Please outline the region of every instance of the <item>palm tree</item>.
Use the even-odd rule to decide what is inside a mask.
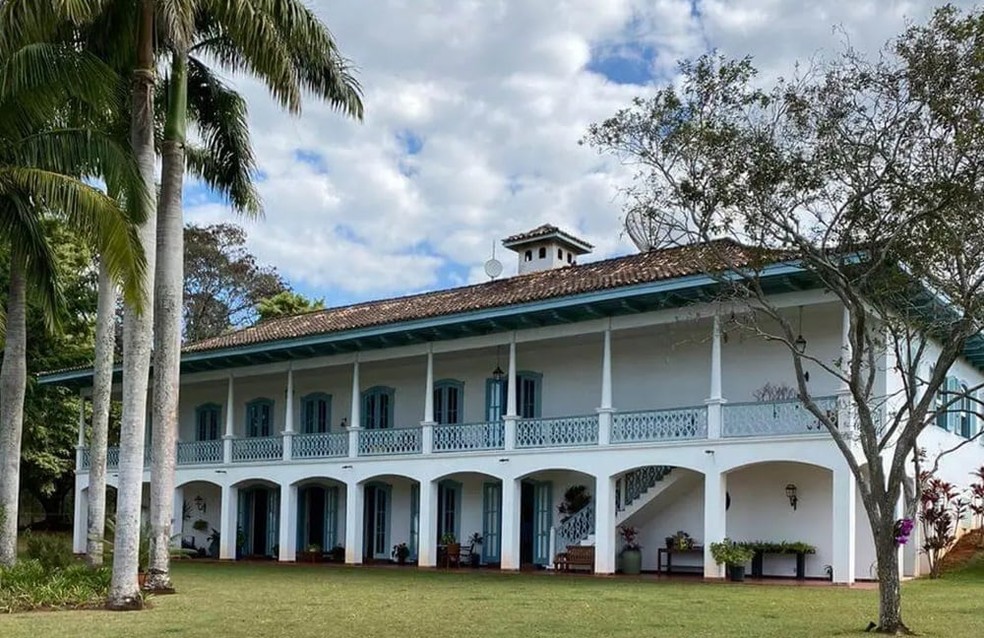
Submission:
[[[147,588],[153,590],[170,589],[169,546],[173,507],[180,354],[180,333],[183,285],[183,222],[182,197],[190,82],[193,89],[222,86],[203,61],[203,56],[212,57],[231,70],[247,70],[263,79],[274,96],[292,113],[300,112],[302,91],[308,90],[346,114],[360,119],[363,113],[359,87],[325,25],[298,0],[189,0],[194,7],[196,32],[185,47],[178,41],[170,43],[171,69],[168,87],[169,97],[162,149],[162,175],[155,288],[155,342],[151,509],[151,552]],[[248,199],[237,200],[237,192],[230,192],[233,203],[242,211],[253,215],[258,209],[250,189]],[[215,103],[199,101],[195,106],[201,124],[204,106],[214,108]],[[235,175],[241,181],[249,181],[251,170],[243,176]],[[228,187],[213,179],[212,186]]]
[[[139,308],[143,293],[137,281],[147,271],[133,228],[149,198],[143,190],[131,155],[108,135],[75,124],[118,107],[117,75],[98,59],[67,44],[38,42],[19,45],[10,37],[0,44],[0,240],[9,242],[11,253],[10,279],[6,311],[6,335],[3,361],[0,367],[0,508],[4,513],[0,527],[0,564],[11,565],[16,559],[16,530],[19,484],[19,468],[26,375],[26,307],[29,294],[39,303],[54,328],[62,305],[54,256],[42,227],[47,215],[63,215],[80,235],[101,253],[108,274],[123,286],[125,298]],[[128,209],[87,182],[92,178],[104,179],[111,191],[130,193]]]
[[[86,561],[90,567],[100,567],[103,563],[104,535],[106,520],[106,481],[108,432],[115,347],[115,320],[117,297],[116,284],[100,259],[98,286],[98,300],[95,333],[95,351],[92,402],[92,415],[89,454],[90,458],[88,484],[88,495]]]

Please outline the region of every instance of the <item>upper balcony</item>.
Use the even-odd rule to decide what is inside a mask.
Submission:
[[[177,448],[178,466],[218,466],[227,464],[326,461],[375,457],[435,455],[514,450],[560,451],[567,448],[598,448],[723,439],[824,434],[824,425],[798,400],[723,404],[720,433],[708,433],[708,406],[702,406],[542,418],[525,418],[461,424],[431,424],[383,429],[352,428],[342,432],[306,433],[286,433],[270,436],[179,442]],[[817,405],[837,419],[838,399],[832,396],[815,399]],[[120,448],[110,447],[107,456],[107,466],[112,469],[118,466]],[[89,466],[88,448],[82,448],[79,469],[85,471]]]
[[[789,354],[782,346],[759,339],[724,318],[697,310],[685,314],[647,313],[620,319],[588,321],[355,353],[182,375],[177,462],[180,467],[321,462],[351,463],[353,459],[422,458],[515,451],[542,452],[741,440],[759,437],[826,435],[823,424],[797,400],[773,400],[794,386]],[[830,303],[811,306],[800,324],[811,353],[832,362],[840,355],[839,309]],[[819,368],[811,370],[810,391],[822,409],[834,417],[839,416],[836,382]],[[88,468],[88,454],[80,437],[79,470]],[[108,464],[113,465],[119,453],[111,449]]]

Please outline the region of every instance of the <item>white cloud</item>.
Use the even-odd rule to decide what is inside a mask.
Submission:
[[[839,48],[843,36],[832,30],[838,24],[857,46],[873,49],[904,27],[906,16],[921,21],[930,11],[922,2],[831,0],[808,5],[794,0],[628,0],[373,0],[320,0],[312,4],[336,35],[342,51],[355,62],[365,92],[366,120],[362,125],[344,119],[324,105],[308,100],[302,118],[290,118],[250,79],[235,80],[249,98],[254,144],[265,179],[260,185],[267,219],[248,225],[251,250],[307,290],[322,290],[329,303],[394,294],[483,279],[481,264],[489,257],[492,241],[548,221],[562,226],[596,244],[594,259],[632,250],[620,234],[618,189],[628,170],[577,144],[589,123],[603,119],[649,88],[615,84],[586,68],[593,54],[647,55],[654,75],[669,78],[677,59],[715,47],[731,57],[751,54],[768,75],[788,73],[794,60]],[[228,219],[230,214],[214,203],[192,202],[187,215],[193,221]],[[408,131],[422,143],[418,153],[408,156],[404,139]],[[298,156],[298,150],[318,156],[323,170]],[[513,257],[496,249],[508,272],[515,272]]]

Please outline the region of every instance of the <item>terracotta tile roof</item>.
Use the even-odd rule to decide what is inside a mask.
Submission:
[[[544,224],[532,230],[510,236],[502,240],[502,244],[507,247],[525,243],[540,238],[555,235],[576,246],[582,246],[589,250],[595,246],[564,231],[553,225],[549,224]]]
[[[712,249],[708,244],[671,248],[521,275],[479,284],[321,310],[272,320],[244,329],[191,344],[183,348],[186,353],[207,351],[351,330],[480,310],[497,308],[665,280],[702,273],[716,256],[727,254],[729,262],[737,266],[750,264],[761,252],[730,241],[721,241]]]

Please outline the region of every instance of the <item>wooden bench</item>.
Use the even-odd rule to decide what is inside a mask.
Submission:
[[[555,557],[554,566],[555,570],[560,571],[571,571],[572,568],[576,568],[584,567],[588,569],[589,573],[593,573],[595,561],[595,546],[586,546],[568,545],[565,552],[560,553]]]

